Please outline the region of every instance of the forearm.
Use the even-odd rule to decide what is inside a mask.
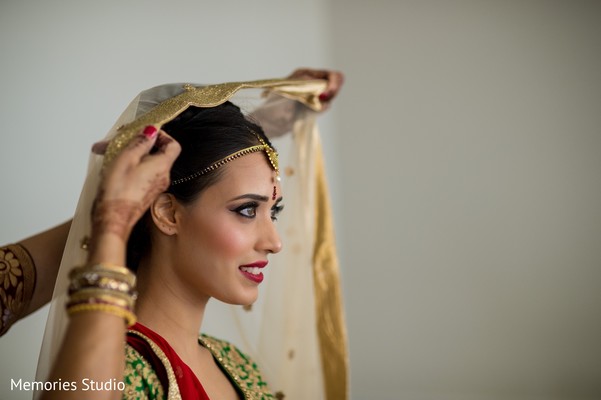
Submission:
[[[70,221],[61,225],[25,239],[18,243],[0,247],[0,316],[0,336],[7,332],[12,325],[20,319],[31,313],[50,301],[71,222]]]
[[[56,399],[62,400],[74,399],[79,400],[83,398],[90,399],[120,399],[122,395],[121,390],[84,390],[96,382],[104,383],[108,381],[112,382],[111,388],[117,388],[117,384],[123,381],[125,334],[125,326],[123,318],[108,313],[98,312],[86,312],[73,315],[68,325],[67,332],[56,363],[48,380],[50,382],[73,382],[77,390],[73,391],[64,390],[44,392],[41,398],[45,400]]]
[[[157,195],[163,192],[169,185],[169,170],[180,150],[179,144],[162,132],[158,137],[156,127],[148,127],[125,148],[103,173],[103,177],[97,193],[91,216],[92,227],[86,266],[76,266],[70,273],[69,300],[66,306],[70,318],[65,337],[49,377],[52,382],[74,382],[79,391],[59,391],[43,393],[42,399],[116,399],[121,397],[125,358],[125,327],[134,324],[135,276],[125,266],[126,246],[131,230]],[[83,382],[86,378],[90,382],[114,382],[117,390],[94,390],[84,391]],[[152,154],[149,153],[156,143],[158,150]]]
[[[28,307],[21,316],[21,318],[35,311],[50,301],[52,297],[54,286],[71,224],[71,220],[60,225],[30,237],[19,242],[28,252],[33,260],[37,276],[36,283],[31,300]]]
[[[45,392],[41,399],[81,399],[85,395],[85,399],[119,399],[122,395],[120,388],[124,371],[125,338],[126,326],[123,317],[108,312],[96,311],[86,311],[75,313],[71,315],[66,334],[57,359],[48,381],[53,382],[70,382],[77,390]],[[90,253],[88,264],[93,265],[101,263],[124,265],[125,246],[123,240],[115,235],[109,233],[101,235],[94,240],[94,246]],[[102,385],[109,381],[109,385],[100,386],[103,390],[94,390],[94,383]]]

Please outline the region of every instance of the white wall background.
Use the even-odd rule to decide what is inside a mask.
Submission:
[[[340,0],[224,2],[176,1],[0,1],[0,180],[0,243],[10,242],[69,218],[77,202],[90,144],[101,137],[133,95],[145,87],[168,81],[214,82],[285,75],[298,66],[329,66],[345,70],[348,82],[326,124],[325,146],[336,212],[350,338],[352,399],[601,399],[601,158],[601,4],[593,1],[372,1]],[[29,398],[8,390],[11,376],[32,380],[45,317],[43,311],[15,326],[0,342],[0,399]]]
[[[330,6],[333,58],[347,72],[348,84],[337,108],[341,175],[339,201],[346,300],[350,333],[353,399],[601,399],[601,65],[601,3],[578,1],[331,1]]]

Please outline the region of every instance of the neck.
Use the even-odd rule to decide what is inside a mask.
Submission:
[[[169,273],[172,269],[163,267],[168,264],[163,263],[161,268],[156,264],[151,262],[146,265],[141,265],[138,274],[138,298],[136,306],[136,312],[139,322],[156,332],[168,341],[169,343],[180,356],[198,348],[198,335],[200,331],[204,314],[209,298],[200,298],[192,296],[188,292],[178,285]]]

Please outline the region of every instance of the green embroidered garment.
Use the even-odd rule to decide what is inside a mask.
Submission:
[[[136,324],[128,333],[126,349],[126,360],[124,381],[126,388],[123,394],[124,399],[152,400],[157,399],[180,399],[184,400],[193,399],[209,399],[201,384],[191,370],[179,357],[167,342],[158,334],[140,324]],[[228,342],[202,334],[199,338],[199,344],[209,350],[220,367],[243,399],[248,400],[271,400],[275,398],[262,378],[257,365],[245,354]]]

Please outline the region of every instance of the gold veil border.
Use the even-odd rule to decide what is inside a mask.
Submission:
[[[326,82],[322,80],[269,79],[243,82],[232,82],[203,86],[195,86],[191,84],[183,85],[183,92],[160,103],[149,111],[133,121],[118,128],[115,136],[110,142],[105,153],[103,162],[105,166],[111,162],[120,151],[130,143],[133,138],[147,126],[151,125],[159,129],[191,106],[202,107],[215,107],[227,101],[240,90],[246,88],[265,89],[267,93],[274,92],[285,97],[298,101],[315,111],[321,111],[323,107],[318,96],[325,90]]]

